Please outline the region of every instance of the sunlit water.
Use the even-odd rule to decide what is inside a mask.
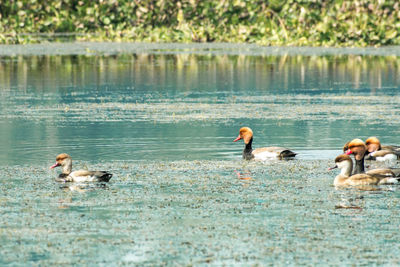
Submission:
[[[154,50],[114,51],[107,54],[98,43],[82,54],[66,46],[60,55],[50,49],[48,55],[32,48],[6,47],[0,58],[0,169],[0,264],[69,264],[92,265],[125,264],[148,265],[244,265],[258,264],[263,265],[400,265],[399,251],[400,199],[399,186],[338,190],[331,186],[337,171],[327,172],[345,142],[356,137],[378,136],[384,144],[399,144],[400,124],[400,60],[383,49],[382,56],[349,50],[345,53],[327,55],[318,49],[313,57],[310,51],[289,51],[286,56],[278,49],[265,52],[264,48],[229,46],[225,54],[222,46],[192,49],[158,45]],[[74,168],[110,170],[114,175],[108,185],[64,185],[53,181],[58,172],[47,169],[54,163],[56,155],[64,151],[74,158]],[[241,159],[242,142],[232,143],[241,126],[250,126],[254,132],[254,147],[278,145],[289,147],[298,153],[297,159],[289,161],[245,162]]]

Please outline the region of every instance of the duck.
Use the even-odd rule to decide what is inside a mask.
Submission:
[[[393,177],[394,173],[389,173],[385,176],[372,175],[367,173],[363,173],[355,174],[351,175],[353,167],[353,162],[349,155],[345,154],[341,154],[335,158],[335,166],[328,169],[331,170],[337,168],[341,169],[341,173],[335,177],[334,182],[334,186],[350,186],[371,185],[392,184],[399,183],[398,178]]]
[[[371,152],[365,156],[365,160],[370,160],[381,161],[396,161],[399,157],[400,155],[398,155],[392,151],[388,150],[380,150],[372,152]]]
[[[52,169],[58,167],[62,167],[62,172],[55,181],[62,182],[109,182],[113,174],[106,171],[92,171],[82,170],[72,171],[72,159],[67,153],[61,153],[56,158],[56,163],[49,168]]]
[[[356,166],[355,169],[354,174],[359,174],[364,173],[375,176],[382,177],[387,177],[388,173],[394,176],[398,176],[399,172],[400,171],[395,168],[392,169],[388,168],[383,168],[373,169],[366,172],[365,171],[364,162],[364,158],[367,151],[367,147],[365,143],[360,139],[356,138],[345,144],[344,148],[343,148],[346,155],[350,155],[353,154],[355,159]]]
[[[239,136],[232,142],[236,142],[243,139],[245,146],[242,155],[244,160],[249,160],[253,159],[257,160],[278,159],[283,159],[292,158],[296,156],[297,154],[290,150],[286,148],[282,147],[266,147],[254,149],[252,148],[253,136],[253,131],[248,127],[242,127],[239,131]]]
[[[367,149],[369,153],[370,154],[367,154],[365,158],[366,160],[387,161],[391,161],[395,160],[400,159],[400,146],[396,146],[392,145],[382,146],[378,138],[373,136],[368,138],[365,143],[366,143]]]
[[[357,138],[348,142],[344,145],[343,150],[346,155],[350,155],[353,154],[355,159],[355,165],[356,165],[355,169],[354,174],[364,173],[365,171],[364,162],[364,158],[366,149],[366,145],[365,144],[361,139]]]

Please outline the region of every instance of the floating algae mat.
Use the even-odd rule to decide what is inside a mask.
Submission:
[[[135,265],[139,266],[182,265],[399,265],[400,186],[390,186],[338,189],[331,186],[338,170],[328,171],[344,143],[356,137],[378,136],[384,144],[400,144],[400,92],[398,86],[400,67],[397,49],[283,49],[236,45],[161,45],[125,44],[117,45],[84,43],[72,45],[62,44],[0,47],[0,173],[0,265]],[[73,169],[107,170],[114,174],[109,184],[62,184],[54,182],[57,172],[49,169],[57,154],[65,152],[73,156]],[[247,162],[241,159],[243,142],[233,142],[241,126],[250,126],[254,132],[253,147],[284,145],[299,153],[293,161]],[[389,164],[367,163],[372,166],[399,166],[398,161]]]
[[[93,167],[113,170],[115,177],[106,186],[96,185],[87,186],[56,184],[52,179],[54,174],[43,166],[25,166],[1,167],[2,174],[0,207],[1,217],[1,264],[18,263],[103,265],[114,264],[161,265],[234,264],[330,264],[337,265],[357,263],[398,264],[397,241],[400,237],[398,229],[400,192],[398,187],[383,186],[372,190],[335,190],[331,185],[335,174],[325,171],[333,163],[327,160],[285,161],[270,163],[253,162],[245,163],[238,159],[231,161],[224,161],[118,162],[94,164]]]
[[[277,120],[315,121],[328,120],[333,121],[337,119],[351,121],[368,119],[369,123],[374,124],[378,123],[393,124],[400,120],[400,106],[397,99],[390,96],[340,96],[323,94],[318,96],[296,95],[241,96],[217,98],[212,96],[199,98],[193,98],[182,95],[169,98],[157,99],[151,99],[138,103],[130,95],[123,99],[128,102],[123,103],[111,96],[103,97],[101,103],[65,103],[43,104],[39,103],[30,109],[11,100],[8,104],[10,108],[4,117],[8,119],[26,119],[40,121],[46,118],[51,119],[58,118],[54,123],[73,121],[100,122],[142,122],[151,121],[157,123],[173,123],[198,121],[205,122],[226,123],[227,121],[252,119]],[[33,94],[25,97],[31,101],[37,97]]]

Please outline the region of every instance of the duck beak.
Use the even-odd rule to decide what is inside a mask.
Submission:
[[[347,155],[349,155],[353,153],[349,148],[345,153]]]
[[[58,163],[56,163],[49,168],[52,169],[61,165]]]
[[[232,141],[235,142],[243,138],[239,135],[235,140]]]
[[[333,167],[328,168],[329,171],[334,169],[339,167],[336,165]]]

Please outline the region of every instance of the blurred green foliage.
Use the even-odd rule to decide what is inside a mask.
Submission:
[[[398,0],[263,0],[179,0],[175,1],[159,0],[61,0],[57,1],[45,0],[0,0],[0,43],[19,43],[40,42],[45,39],[39,36],[56,36],[62,33],[75,33],[74,39],[80,40],[103,41],[185,42],[245,42],[266,45],[350,46],[363,46],[396,45],[400,44],[400,5]]]

